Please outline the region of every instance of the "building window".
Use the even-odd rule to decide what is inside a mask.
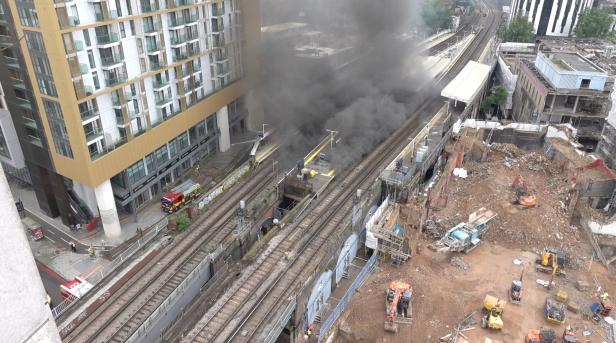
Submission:
[[[156,172],[156,166],[153,153],[152,153],[148,155],[147,155],[145,159],[147,168],[148,174],[151,174]]]
[[[161,166],[163,164],[167,161],[169,160],[167,145],[165,145],[160,148],[156,150],[154,154],[157,165]]]
[[[89,34],[89,30],[87,29],[83,31],[84,40],[87,47],[91,46],[91,42]]]
[[[35,72],[39,89],[43,94],[56,97],[57,96],[55,84],[49,63],[45,47],[41,33],[30,31],[24,31],[25,37]]]
[[[145,168],[145,166],[143,160],[140,160],[134,164],[127,169],[128,180],[130,184],[134,184],[135,183],[141,179],[146,175]]]
[[[21,0],[16,2],[17,8],[20,19],[22,26],[31,27],[39,27],[38,17],[35,8],[33,0]]]
[[[189,144],[188,138],[188,134],[185,132],[179,136],[178,141],[179,139],[180,150],[184,150],[184,149],[188,148]]]
[[[92,50],[88,50],[88,58],[90,66],[92,69],[96,68],[95,60],[94,57],[93,52]]]
[[[583,79],[581,80],[581,84],[580,88],[583,89],[588,89],[590,86],[591,80],[589,79]]]
[[[94,86],[96,90],[100,89],[100,84],[97,72],[96,71],[92,73],[92,75]]]
[[[168,146],[169,154],[172,159],[177,153],[177,141],[178,140],[174,139],[170,141],[169,140]]]
[[[73,153],[64,121],[62,111],[59,104],[56,102],[44,99],[43,102],[48,122],[50,127],[55,148],[57,153],[69,158],[73,158]]]
[[[124,25],[125,24],[124,22],[120,22],[119,24],[120,30],[121,38],[126,38],[126,33]]]

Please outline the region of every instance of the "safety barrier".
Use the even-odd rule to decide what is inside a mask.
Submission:
[[[319,328],[319,343],[324,339],[326,334],[330,331],[336,321],[347,307],[349,302],[356,291],[363,283],[377,263],[377,255],[373,254],[364,266],[357,276],[338,303],[332,312]]]

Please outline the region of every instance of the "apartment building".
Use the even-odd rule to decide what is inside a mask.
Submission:
[[[577,129],[577,139],[590,150],[594,150],[601,137],[601,131],[611,107],[611,101],[610,96],[614,83],[613,77],[606,71],[577,52],[561,51],[538,51],[535,59],[519,58],[514,73],[518,75],[516,87],[513,97],[513,120],[523,122],[546,123],[568,123]]]
[[[24,156],[20,146],[18,136],[11,117],[4,95],[4,91],[2,86],[0,83],[0,162],[5,172],[25,182],[29,183],[30,181],[29,175],[25,166]],[[19,83],[19,80],[13,80],[13,82]]]
[[[511,0],[510,15],[509,20],[518,15],[528,16],[529,21],[533,24],[535,35],[542,36],[556,36],[567,37],[573,34],[580,15],[583,11],[592,7],[595,0]]]
[[[60,216],[67,225],[93,216],[100,216],[106,235],[112,239],[121,235],[117,208],[134,213],[144,204],[158,199],[159,194],[191,170],[193,165],[209,154],[229,149],[232,133],[247,129],[247,113],[244,96],[248,89],[246,52],[260,36],[258,1],[221,0],[1,0],[3,19],[0,23],[0,78],[6,80],[13,76],[7,100],[21,143],[40,207],[52,217]]]

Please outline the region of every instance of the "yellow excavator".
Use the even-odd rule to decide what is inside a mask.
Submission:
[[[505,306],[507,302],[494,296],[488,295],[484,298],[483,316],[481,326],[485,328],[497,330],[501,330],[504,325],[502,318],[503,313]]]
[[[564,276],[565,274],[564,270],[563,270],[565,262],[566,257],[564,252],[560,250],[553,248],[549,247],[544,249],[542,253],[540,258],[536,260],[536,270],[540,272],[547,273],[551,274],[551,278],[547,288],[550,289],[555,276]]]

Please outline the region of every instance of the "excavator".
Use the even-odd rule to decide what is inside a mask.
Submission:
[[[548,285],[548,289],[550,289],[555,276],[563,276],[566,274],[563,270],[566,258],[565,252],[554,248],[546,247],[542,253],[540,258],[536,260],[536,270],[539,272],[547,273],[551,274],[551,279]]]
[[[386,310],[387,318],[384,325],[385,331],[397,333],[398,329],[398,322],[406,323],[410,323],[410,319],[412,315],[411,299],[412,295],[412,288],[410,284],[399,281],[392,281],[387,289],[386,298]]]
[[[538,206],[538,200],[536,195],[530,194],[528,185],[522,177],[523,176],[517,175],[519,176],[515,177],[512,185],[516,192],[516,196],[515,201],[518,205],[524,208],[529,208]]]

